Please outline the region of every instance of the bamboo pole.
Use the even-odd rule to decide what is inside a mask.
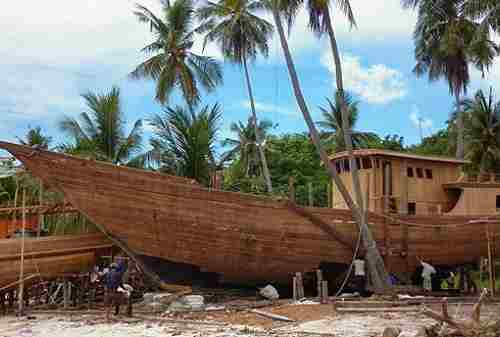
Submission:
[[[308,205],[311,207],[315,206],[314,205],[313,191],[313,187],[312,182],[308,182]]]
[[[488,251],[488,263],[489,283],[490,293],[493,297],[495,294],[494,272],[493,268],[495,268],[494,262],[493,259],[491,240],[490,233],[490,227],[488,223],[486,226],[487,245]]]
[[[19,183],[17,175],[15,175],[16,188],[15,192],[14,201],[14,210],[12,214],[12,226],[13,230],[15,230],[17,226],[17,214],[16,210],[18,199]]]
[[[44,222],[44,215],[41,209],[43,206],[43,184],[42,180],[39,180],[39,204],[40,208],[38,218],[37,238],[39,238],[41,234],[41,227],[43,226]]]
[[[19,279],[20,281],[19,287],[18,302],[19,311],[18,312],[19,317],[24,315],[24,299],[23,301],[24,293],[24,280],[23,282],[24,274],[24,260],[25,238],[26,212],[25,208],[26,198],[26,190],[23,186],[22,199],[22,208],[23,206],[22,215],[22,227],[21,250],[20,273]]]

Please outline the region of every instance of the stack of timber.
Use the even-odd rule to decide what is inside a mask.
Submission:
[[[42,180],[45,185],[61,190],[71,204],[100,228],[137,254],[162,258],[170,261],[198,266],[204,271],[220,274],[222,280],[242,283],[275,281],[289,284],[292,273],[315,271],[322,262],[349,264],[352,258],[352,248],[355,244],[359,230],[353,221],[350,211],[337,209],[290,206],[289,202],[245,194],[205,189],[191,180],[88,160],[0,141],[0,147],[8,151],[24,164],[31,173]],[[369,225],[391,272],[400,273],[411,272],[418,265],[417,256],[422,256],[437,265],[450,265],[477,262],[480,256],[487,256],[487,241],[484,234],[484,224],[470,221],[478,218],[441,215],[408,217],[395,215],[392,219],[371,212],[368,216]],[[493,233],[500,233],[500,218],[488,225]]]
[[[39,238],[25,238],[24,266],[24,275],[38,274],[41,279],[55,277],[61,274],[77,272],[89,270],[95,263],[97,254],[101,251],[103,252],[108,251],[112,248],[112,244],[106,238],[103,234],[99,233],[89,234],[45,237]],[[5,285],[18,280],[21,260],[21,238],[17,239],[4,239],[0,240],[0,286]]]

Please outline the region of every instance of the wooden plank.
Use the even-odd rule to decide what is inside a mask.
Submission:
[[[250,312],[275,320],[287,322],[294,322],[296,321],[285,316],[279,315],[274,314],[263,311],[256,309],[251,309]]]
[[[37,277],[40,277],[40,274],[36,273],[38,274],[32,274],[25,277],[23,279],[12,282],[0,288],[0,293],[4,292],[7,290],[9,290],[17,286],[22,282],[26,282]]]

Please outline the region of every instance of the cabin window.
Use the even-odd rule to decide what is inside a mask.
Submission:
[[[349,161],[350,160],[347,159],[343,160],[344,166],[344,172],[350,172],[350,168]]]
[[[427,179],[433,179],[433,177],[432,170],[430,169],[425,169],[425,175]]]
[[[408,205],[408,214],[411,215],[415,215],[416,213],[416,203],[414,202],[409,202]]]
[[[375,160],[376,166],[376,168],[380,168],[380,163],[379,159],[377,159]]]
[[[370,158],[363,158],[362,160],[363,168],[366,169],[370,169],[372,168],[372,164]]]
[[[356,158],[356,163],[358,171],[360,168],[361,170],[361,162],[360,158]]]
[[[423,169],[421,168],[416,168],[416,174],[418,178],[423,178]]]
[[[335,162],[335,166],[336,168],[337,174],[340,174],[342,170],[341,171],[341,166],[339,162]]]
[[[496,208],[499,209],[500,209],[500,195],[497,195],[496,198]]]
[[[411,167],[407,167],[407,177],[414,177],[414,175],[413,168]]]

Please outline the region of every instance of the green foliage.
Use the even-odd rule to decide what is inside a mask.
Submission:
[[[492,88],[491,87],[487,97],[482,90],[479,90],[472,99],[465,100],[462,105],[466,114],[470,116],[468,123],[466,123],[466,132],[468,141],[466,158],[472,162],[472,170],[482,172],[498,172],[500,163],[500,102],[495,101]]]
[[[35,146],[39,147],[43,149],[48,149],[49,146],[52,141],[52,137],[43,135],[42,131],[40,126],[34,128],[30,128],[24,139],[18,138],[18,140],[22,145],[31,146]]]
[[[143,48],[143,52],[152,56],[136,68],[130,75],[134,79],[148,78],[156,81],[156,99],[161,103],[167,103],[172,92],[176,88],[180,90],[187,104],[191,106],[197,105],[200,101],[200,85],[208,92],[213,91],[217,85],[222,84],[222,70],[217,61],[211,57],[195,54],[192,50],[194,39],[193,23],[195,14],[192,0],[176,0],[171,6],[164,2],[161,15],[157,16],[144,6],[137,5],[137,9],[134,13],[140,22],[145,23],[150,29],[154,37],[154,41]]]
[[[344,135],[344,130],[342,126],[341,97],[338,91],[335,96],[335,102],[333,102],[327,98],[328,107],[320,107],[321,113],[322,111],[323,120],[317,123],[323,130],[322,135],[328,148],[331,152],[339,152],[346,151]],[[354,149],[365,148],[372,142],[376,142],[378,138],[376,134],[369,132],[363,132],[355,130],[355,125],[359,117],[358,102],[353,100],[351,96],[347,93],[344,93],[344,100],[349,116],[348,124],[351,131],[352,144]]]
[[[222,155],[223,161],[232,160],[238,160],[244,177],[250,178],[262,175],[262,169],[260,157],[256,139],[255,130],[253,123],[253,119],[249,118],[246,125],[241,122],[242,121],[231,123],[230,128],[231,132],[236,135],[236,138],[227,138],[222,143],[222,147],[231,147]],[[268,132],[273,126],[272,122],[265,120],[260,121],[257,130],[264,141],[268,138]],[[268,144],[264,142],[264,143],[263,145],[265,150]]]
[[[427,137],[423,138],[422,142],[418,144],[410,146],[408,149],[409,152],[415,153],[421,155],[428,155],[449,156],[453,156],[455,150],[450,142],[451,139],[449,133],[448,129],[442,129],[431,135]]]
[[[235,63],[241,64],[247,60],[254,60],[259,53],[267,58],[269,50],[268,43],[273,35],[273,25],[264,19],[256,15],[256,12],[264,10],[264,5],[263,1],[255,0],[220,0],[215,2],[208,2],[203,6],[199,8],[197,13],[198,17],[202,23],[196,32],[205,33],[204,46],[209,42],[213,42],[217,43],[222,51],[225,58]]]
[[[197,112],[191,109],[178,106],[172,108],[168,106],[162,114],[154,115],[150,122],[155,129],[154,136],[151,141],[152,149],[151,156],[160,166],[160,170],[169,173],[194,179],[203,184],[208,185],[210,181],[210,175],[216,167],[215,160],[215,147],[221,114],[220,106],[216,104],[211,107],[206,105]]]
[[[276,193],[284,195],[288,195],[288,181],[289,177],[295,178],[296,192],[296,199],[299,204],[306,205],[308,200],[308,196],[307,183],[312,182],[314,191],[313,195],[316,206],[327,206],[328,200],[327,191],[330,180],[326,171],[322,165],[316,150],[307,134],[287,134],[280,136],[274,136],[269,138],[269,147],[273,150],[269,152],[269,166],[273,181],[276,187]]]
[[[484,74],[492,64],[493,60],[500,50],[496,43],[492,40],[490,26],[486,20],[483,26],[477,22],[482,10],[474,9],[469,6],[471,0],[453,0],[443,1],[427,0],[413,1],[403,0],[403,4],[407,7],[418,7],[418,19],[415,31],[415,55],[417,62],[414,71],[418,76],[427,73],[431,81],[446,79],[449,85],[450,92],[458,98],[461,92],[465,92],[470,80],[469,65],[471,63]]]
[[[378,137],[378,136],[370,140],[367,144],[366,148],[380,149],[387,150],[403,152],[407,150],[404,145],[404,137],[396,134],[391,135],[387,135],[383,138]]]
[[[114,87],[111,91],[105,94],[99,94],[91,92],[82,95],[88,108],[88,112],[84,112],[80,114],[80,121],[74,118],[66,116],[59,123],[60,130],[70,136],[71,142],[66,143],[59,145],[59,150],[63,152],[110,162],[117,164],[126,164],[130,161],[134,161],[134,156],[141,155],[142,143],[142,120],[137,120],[128,135],[125,135],[125,126],[127,123],[123,112],[121,109],[120,92],[118,88]]]

